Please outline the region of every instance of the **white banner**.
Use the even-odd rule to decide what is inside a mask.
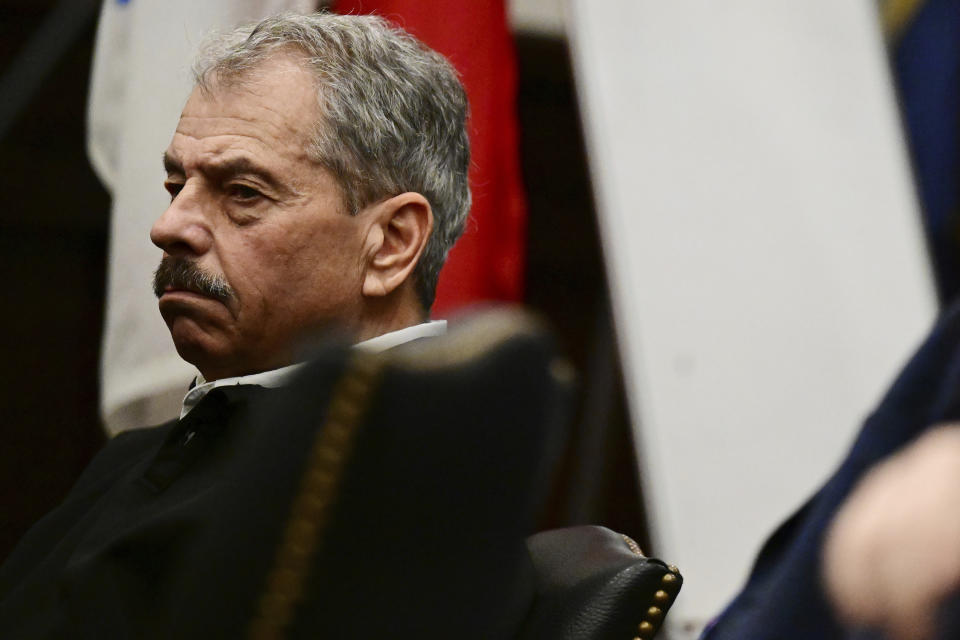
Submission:
[[[311,0],[105,0],[101,13],[93,65],[88,116],[88,150],[93,166],[113,196],[106,317],[101,367],[101,410],[109,433],[154,424],[173,418],[195,371],[177,356],[151,290],[152,273],[162,253],[149,242],[149,229],[170,202],[163,186],[162,154],[172,137],[181,110],[191,90],[190,64],[205,34],[212,29],[222,30],[286,9],[309,12],[317,3]]]

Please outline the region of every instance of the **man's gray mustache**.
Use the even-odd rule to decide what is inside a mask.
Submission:
[[[161,261],[154,273],[153,290],[157,298],[161,297],[168,288],[191,291],[213,298],[225,303],[234,297],[233,290],[222,276],[207,273],[190,260],[166,256]]]

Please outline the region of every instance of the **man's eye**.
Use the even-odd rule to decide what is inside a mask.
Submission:
[[[258,191],[250,186],[239,184],[228,186],[228,193],[233,198],[240,201],[251,201],[259,198],[263,195]]]
[[[183,188],[183,184],[177,182],[167,181],[163,184],[165,188],[170,195],[171,201],[176,198],[176,197]]]

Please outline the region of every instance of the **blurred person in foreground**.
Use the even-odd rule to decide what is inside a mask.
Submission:
[[[745,587],[702,635],[703,640],[816,638],[820,640],[858,640],[955,638],[960,630],[960,479],[960,431],[949,423],[960,423],[960,303],[948,308],[875,410],[867,418],[844,462],[823,487],[773,533],[762,547]]]
[[[825,586],[839,617],[851,627],[882,630],[898,640],[930,640],[935,637],[952,638],[960,631],[960,607],[955,595],[960,585],[960,424],[940,426],[923,435],[903,451],[880,463],[867,474],[835,517],[827,536],[823,561]]]

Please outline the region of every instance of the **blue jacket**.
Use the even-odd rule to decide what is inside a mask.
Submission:
[[[775,531],[762,548],[745,587],[713,624],[702,635],[701,640],[750,640],[775,639],[860,640],[884,637],[868,631],[853,631],[842,628],[827,603],[821,583],[820,562],[825,531],[834,514],[863,474],[877,462],[902,448],[931,426],[946,421],[960,420],[960,304],[954,304],[940,319],[925,342],[901,373],[876,410],[868,417],[847,457],[838,470],[811,499]]]

